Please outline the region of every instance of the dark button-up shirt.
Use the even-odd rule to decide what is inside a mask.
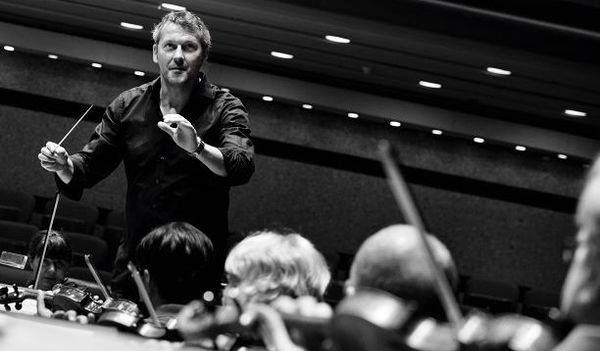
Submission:
[[[249,138],[250,132],[247,112],[241,101],[228,92],[209,83],[203,75],[183,111],[178,112],[191,122],[197,133],[206,143],[219,148],[223,155],[227,176],[223,177],[214,174],[200,161],[175,144],[171,137],[157,127],[157,122],[162,121],[160,106],[160,79],[124,92],[110,104],[87,145],[71,157],[76,168],[70,184],[65,184],[58,180],[59,190],[66,196],[76,200],[81,197],[83,189],[91,187],[107,176],[123,161],[128,183],[126,205],[127,229],[126,239],[120,246],[115,270],[123,269],[143,236],[156,226],[172,221],[186,221],[200,229],[212,239],[218,251],[228,231],[229,186],[247,183],[254,171],[253,144]]]

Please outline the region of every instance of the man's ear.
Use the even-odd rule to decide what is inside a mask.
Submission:
[[[154,63],[158,63],[158,61],[157,52],[158,48],[157,44],[154,44],[153,47],[153,61]]]

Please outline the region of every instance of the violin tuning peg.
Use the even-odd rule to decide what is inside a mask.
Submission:
[[[15,306],[16,310],[21,310],[22,306],[22,303],[18,302],[14,304],[16,305]]]
[[[7,312],[10,312],[11,310],[11,309],[10,305],[6,304],[4,304],[4,307]]]

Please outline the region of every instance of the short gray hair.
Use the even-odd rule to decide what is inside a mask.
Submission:
[[[167,14],[163,17],[159,23],[155,25],[152,31],[152,37],[156,45],[159,42],[162,29],[169,23],[173,23],[178,25],[197,36],[200,42],[202,51],[202,61],[205,62],[208,56],[211,46],[212,46],[210,33],[207,27],[204,23],[201,18],[189,11],[175,11]]]

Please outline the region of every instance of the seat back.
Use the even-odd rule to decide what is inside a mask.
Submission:
[[[27,249],[30,241],[33,236],[39,229],[33,225],[24,223],[0,220],[0,251],[9,251],[22,254],[27,254]]]
[[[35,205],[35,200],[34,196],[25,193],[14,191],[2,190],[0,193],[0,220],[16,221],[25,223],[29,221],[30,218]]]
[[[97,206],[88,202],[75,201],[62,197],[58,206],[56,216],[53,225],[53,229],[63,231],[89,234],[93,234],[99,217],[99,210]],[[46,213],[43,218],[42,223],[42,227],[46,228],[49,224],[54,205],[54,201],[49,201],[46,206]]]
[[[105,241],[97,237],[81,233],[65,232],[64,234],[71,246],[73,253],[73,266],[87,267],[83,258],[85,254],[89,254],[93,256],[93,260],[99,267],[103,267],[106,263],[108,247]]]

